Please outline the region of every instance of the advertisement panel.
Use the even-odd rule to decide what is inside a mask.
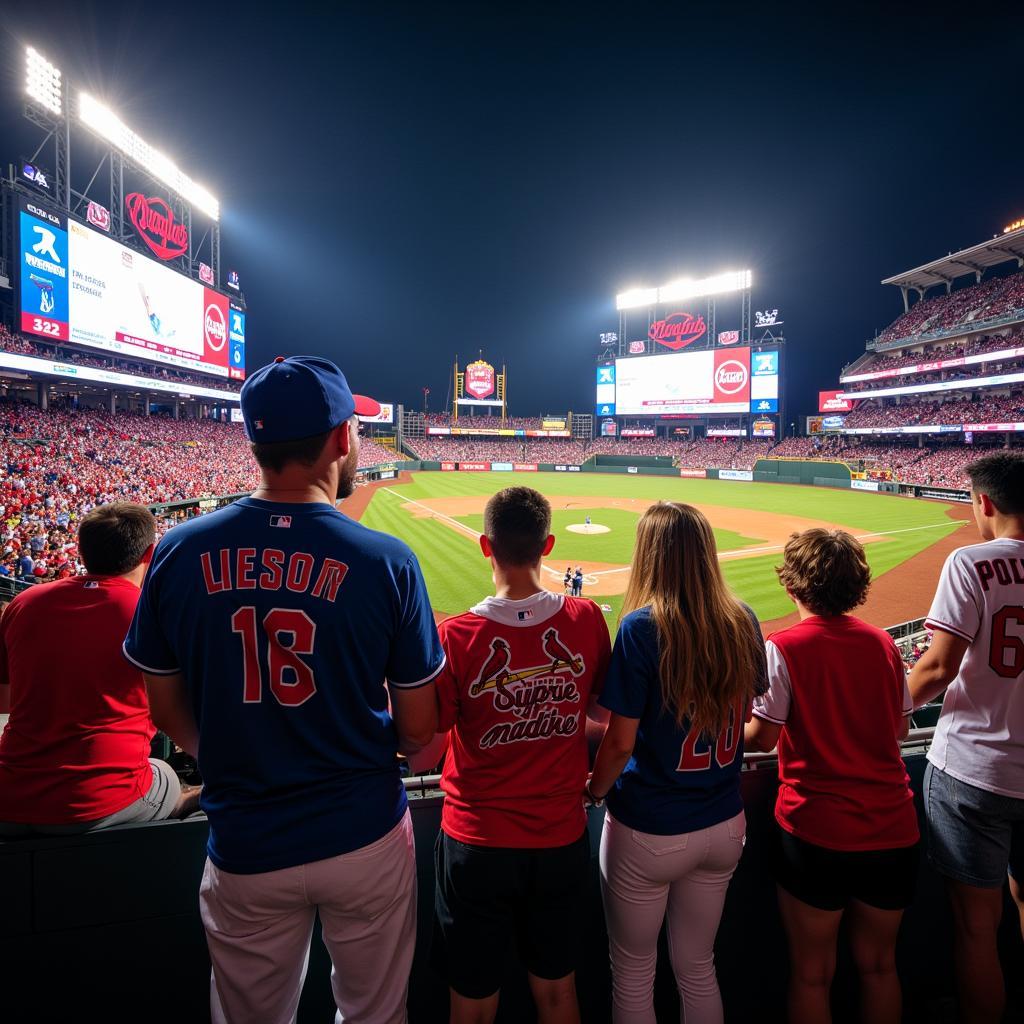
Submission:
[[[553,469],[558,472],[580,472],[580,465],[568,465],[556,464]]]
[[[615,405],[615,365],[601,365],[596,368],[596,405],[600,407],[608,404]],[[564,422],[560,426],[564,428]]]
[[[853,400],[846,398],[841,398],[842,391],[819,391],[819,413],[828,413],[849,412],[853,410],[854,404]]]
[[[246,313],[232,303],[229,310],[229,340],[230,344],[229,375],[232,379],[244,379],[245,355],[245,325]]]
[[[821,427],[826,430],[840,428],[844,426],[846,417],[840,415],[822,416],[821,423]]]
[[[743,428],[709,428],[706,431],[706,436],[711,437],[744,437],[746,433]]]
[[[879,481],[858,479],[851,479],[850,485],[852,489],[867,491],[873,491],[877,492],[879,489]]]
[[[380,412],[375,416],[370,417],[366,416],[360,416],[359,419],[361,423],[369,423],[392,424],[394,421],[394,405],[390,403],[380,403]]]
[[[491,462],[490,467],[491,471],[498,472],[509,472],[513,471],[513,464],[505,462]]]
[[[753,482],[753,471],[740,470],[723,469],[719,471],[719,479],[724,480]]]
[[[628,474],[638,474],[638,468],[634,466],[627,466],[626,470]]]
[[[515,472],[538,472],[538,464],[534,463],[529,464],[521,463],[516,463],[512,465]]]
[[[428,436],[434,436],[451,435],[451,429],[446,427],[428,427],[426,431]]]
[[[457,470],[457,465],[453,462],[441,462],[440,467],[441,471],[449,472],[453,472]]]
[[[769,419],[757,419],[752,422],[751,431],[751,437],[774,437],[776,432],[775,422]]]
[[[566,421],[564,417],[562,418],[543,418],[541,424],[541,428],[545,430],[557,430],[561,431],[566,429]]]
[[[624,428],[619,431],[619,436],[624,437],[656,437],[656,430],[653,428]]]
[[[24,332],[106,351],[237,379],[244,379],[244,313],[234,327],[234,362],[229,341],[229,299],[213,290],[120,244],[111,237],[22,201],[19,220],[21,249],[21,327]]]
[[[676,351],[688,346],[703,336],[708,329],[702,313],[695,316],[689,312],[675,312],[651,324],[648,334],[650,339],[667,348]]]
[[[230,423],[243,423],[244,421],[241,409],[233,407],[230,411]]]
[[[489,462],[461,462],[457,464],[461,471],[466,471],[481,472],[490,471],[491,465]]]
[[[617,425],[615,419],[605,419],[601,421],[600,428],[600,437],[616,437]]]
[[[465,391],[478,400],[486,399],[494,393],[496,377],[494,367],[485,361],[477,360],[467,365],[465,369],[464,382]]]
[[[884,379],[893,377],[952,368],[981,363],[993,363],[1024,356],[1024,348],[1015,347],[995,351],[934,361],[922,362],[914,365],[842,376],[839,382],[846,383]]]
[[[716,349],[616,360],[616,395],[615,410],[619,415],[727,413],[745,413],[749,411],[750,397],[750,348]]]
[[[698,478],[702,479],[706,477],[706,469],[686,469],[684,468],[679,471],[682,478]]]
[[[1019,372],[971,378],[957,378],[951,380],[895,387],[886,387],[856,393],[858,399],[862,399],[910,394],[940,393],[974,387],[991,387],[1024,382],[1024,373]]]

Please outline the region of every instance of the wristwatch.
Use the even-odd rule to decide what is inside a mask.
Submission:
[[[593,807],[600,807],[604,805],[606,797],[598,798],[592,793],[589,780],[584,790],[585,791]]]

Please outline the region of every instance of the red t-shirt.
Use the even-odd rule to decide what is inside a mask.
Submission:
[[[141,591],[129,581],[114,577],[79,577],[38,585],[16,596],[0,619],[0,685],[10,684],[10,719],[0,738],[0,821],[30,824],[62,824],[95,820],[121,810],[148,792],[153,777],[148,757],[154,731],[142,674],[123,657],[121,646],[131,623]]]
[[[589,767],[585,723],[589,698],[599,693],[611,652],[608,630],[600,609],[592,601],[544,592],[520,601],[489,598],[469,612],[446,620],[438,628],[448,661],[437,681],[441,730],[452,730],[440,786],[446,794],[441,826],[450,837],[469,844],[513,848],[558,847],[577,841],[587,824],[581,798]]]
[[[813,616],[770,636],[766,645],[770,687],[767,694],[754,700],[754,715],[783,726],[778,743],[779,779],[776,818],[782,828],[808,842],[842,852],[905,847],[917,842],[919,831],[909,781],[896,736],[902,717],[912,710],[903,663],[889,634],[850,615],[825,618]]]

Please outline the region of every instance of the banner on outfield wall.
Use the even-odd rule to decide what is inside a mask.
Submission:
[[[452,472],[457,470],[457,465],[453,462],[440,462],[440,471]]]
[[[566,465],[556,464],[554,467],[554,471],[559,472],[580,472],[580,465]]]
[[[832,413],[849,412],[853,410],[854,406],[853,400],[839,397],[843,392],[838,391],[819,391],[819,413]]]
[[[970,492],[959,490],[936,490],[928,488],[917,488],[917,496],[923,498],[952,501],[969,504],[973,501]]]
[[[680,469],[680,476],[684,478],[706,478],[706,469],[684,469]]]
[[[879,485],[878,481],[858,479],[851,479],[851,489],[866,491],[879,491]]]
[[[638,468],[634,466],[628,466],[626,470],[628,474],[638,474]]]
[[[740,470],[720,469],[717,477],[721,480],[742,481],[753,482],[753,471]]]
[[[706,437],[744,437],[746,433],[743,428],[708,428],[706,431]]]
[[[393,470],[385,470],[379,473],[379,479],[383,480],[388,479],[394,479],[397,475],[397,471]]]
[[[513,464],[505,462],[492,462],[490,465],[491,471],[500,472],[509,472],[513,471]]]
[[[484,472],[489,471],[491,467],[490,462],[459,462],[458,467],[461,471]]]
[[[512,465],[515,472],[537,472],[539,467],[537,463],[529,464],[524,464],[518,463]]]
[[[624,428],[619,431],[619,435],[624,438],[629,437],[656,437],[656,430],[653,428]]]

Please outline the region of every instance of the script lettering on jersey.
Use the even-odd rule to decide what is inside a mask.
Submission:
[[[1002,586],[1007,586],[1012,584],[1024,585],[1024,559],[1011,557],[979,561],[974,565],[983,590],[988,593],[990,581],[994,579]]]
[[[511,647],[502,637],[492,639],[490,655],[469,690],[470,697],[491,699],[494,708],[503,718],[482,733],[479,746],[484,750],[499,745],[540,740],[553,736],[572,736],[578,731],[581,717],[581,694],[576,681],[586,670],[583,657],[570,651],[561,640],[556,629],[550,628],[543,635],[542,648],[547,660],[542,664],[516,669],[511,664]]]
[[[211,595],[228,591],[254,590],[273,591],[284,589],[293,593],[306,593],[333,603],[348,572],[348,565],[333,558],[319,559],[310,553],[294,552],[289,555],[280,549],[268,548],[259,551],[255,548],[222,548],[215,552],[201,552],[200,559],[206,593]]]

